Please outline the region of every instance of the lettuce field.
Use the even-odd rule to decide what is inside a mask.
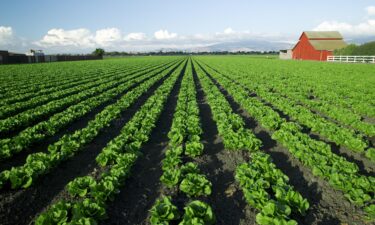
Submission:
[[[169,224],[192,225],[201,224],[248,225],[375,224],[375,69],[373,65],[355,65],[320,62],[283,61],[273,58],[241,56],[149,56],[89,61],[0,66],[0,224],[74,225],[115,224]]]

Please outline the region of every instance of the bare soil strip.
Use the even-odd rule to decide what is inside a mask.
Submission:
[[[167,135],[170,129],[177,101],[183,75],[185,71],[186,65],[185,66],[180,73],[179,77],[168,98],[165,106],[152,132],[149,140],[141,149],[142,155],[133,167],[131,176],[126,180],[124,186],[113,202],[108,205],[108,219],[102,222],[103,225],[114,224],[148,224],[148,211],[152,206],[159,195],[162,185],[159,179],[162,174],[161,165],[161,161],[164,157],[164,153],[168,143],[168,137]]]
[[[240,164],[248,161],[248,153],[241,151],[230,151],[225,149],[221,138],[219,137],[216,124],[213,120],[211,109],[207,102],[202,88],[200,84],[194,68],[193,66],[193,71],[197,92],[198,105],[200,110],[200,115],[203,132],[202,141],[205,144],[204,153],[201,157],[198,157],[196,161],[202,171],[212,183],[212,193],[206,200],[211,206],[216,216],[217,222],[215,223],[224,225],[229,224],[255,224],[255,210],[250,207],[243,198],[243,195],[235,181],[234,175],[236,167]]]

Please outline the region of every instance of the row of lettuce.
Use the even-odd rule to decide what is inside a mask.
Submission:
[[[344,117],[353,119],[360,117],[364,118],[369,117],[375,118],[375,94],[373,91],[373,85],[374,81],[372,68],[367,66],[359,65],[327,64],[319,64],[312,62],[306,62],[298,63],[291,61],[284,61],[255,59],[240,57],[234,57],[228,58],[224,56],[222,57],[205,57],[204,61],[208,62],[216,68],[223,69],[222,60],[225,60],[225,65],[226,69],[235,68],[235,70],[231,70],[231,76],[246,76],[250,79],[255,79],[257,84],[268,87],[271,92],[279,92],[286,95],[292,93],[300,97],[306,98],[319,105],[325,104],[337,109],[342,113],[350,113]]]
[[[0,106],[0,119],[4,120],[18,114],[45,104],[51,102],[55,100],[63,99],[66,97],[72,96],[90,89],[97,86],[108,83],[117,79],[121,78],[124,71],[110,71],[96,74],[90,79],[88,78],[82,81],[77,82],[73,82],[73,86],[65,88],[58,87],[54,87],[54,91],[50,93],[45,93],[41,95],[35,96],[29,99],[13,102],[15,98],[24,98],[23,95],[28,95],[29,97],[30,93],[23,94],[15,96],[12,96],[12,98],[2,99],[2,106]],[[0,132],[5,132],[7,128],[6,123],[2,122]],[[128,69],[131,70],[131,68]]]
[[[177,102],[170,131],[168,133],[169,143],[165,153],[165,157],[162,161],[162,169],[163,173],[159,180],[170,190],[175,190],[175,194],[162,195],[154,204],[150,212],[150,224],[155,225],[166,224],[179,222],[180,225],[197,224],[211,224],[215,223],[215,217],[212,208],[208,204],[201,200],[197,200],[193,198],[211,195],[212,184],[199,169],[197,164],[192,162],[194,158],[203,154],[204,150],[204,145],[200,142],[200,137],[202,130],[200,126],[199,111],[196,96],[196,90],[193,78],[191,63],[189,62],[182,80]],[[184,213],[172,202],[178,199],[178,193],[182,193],[189,198],[188,202],[184,208]]]
[[[51,206],[36,219],[36,224],[94,224],[106,218],[106,206],[114,197],[118,193],[126,178],[130,175],[131,169],[140,154],[141,145],[146,142],[182,69],[181,65],[172,73],[122,129],[120,134],[109,143],[95,159],[103,172],[97,178],[89,176],[79,177],[68,183],[66,189],[71,197],[57,202]],[[298,213],[304,215],[309,206],[308,202],[288,184],[288,178],[273,164],[268,155],[260,152],[261,142],[251,131],[245,128],[242,118],[233,112],[228,102],[215,85],[198,65],[194,63],[196,72],[214,116],[220,134],[227,150],[243,150],[250,154],[251,161],[238,166],[236,173],[236,178],[242,187],[246,199],[249,204],[259,210],[256,220],[258,224],[297,224],[290,216]],[[201,200],[192,199],[198,197],[211,195],[211,183],[200,171],[197,164],[193,162],[194,158],[203,154],[203,145],[200,141],[201,130],[194,82],[192,74],[192,67],[188,65],[185,75],[182,80],[181,87],[171,129],[168,135],[170,140],[165,159],[162,163],[163,174],[159,180],[169,188],[176,188],[181,192],[187,195],[189,202],[185,205],[183,214],[173,203],[173,196],[163,196],[156,201],[150,212],[150,223],[155,224],[167,224],[178,221],[182,224],[215,224],[215,217],[211,206]],[[63,153],[65,148],[56,149],[56,153]],[[43,158],[43,162],[49,161]]]
[[[42,91],[57,87],[60,85],[66,85],[70,83],[79,81],[90,77],[98,73],[110,70],[116,70],[125,66],[117,63],[115,63],[101,62],[90,62],[86,61],[84,62],[76,62],[53,64],[28,65],[14,66],[16,65],[2,67],[0,71],[0,99],[3,100],[16,97],[25,94],[32,94],[37,95]]]
[[[302,125],[308,127],[311,131],[320,135],[338,145],[347,147],[350,150],[356,153],[361,153],[370,160],[375,161],[375,148],[371,146],[367,138],[363,135],[350,128],[334,122],[321,115],[316,113],[303,105],[299,104],[300,100],[292,98],[285,97],[283,93],[272,92],[276,87],[271,88],[258,83],[251,82],[248,77],[241,75],[242,71],[236,71],[231,67],[226,68],[220,67],[219,71],[215,64],[215,69],[211,67],[209,68],[216,72],[225,71],[232,76],[231,78],[241,83],[244,83],[249,90],[255,92],[260,97]],[[375,131],[375,125],[359,121],[367,127],[372,136]]]
[[[106,218],[106,206],[114,197],[119,192],[119,188],[124,185],[126,178],[130,176],[131,169],[140,155],[141,155],[140,148],[149,138],[149,136],[165,105],[166,101],[172,90],[185,64],[180,64],[164,82],[142,106],[121,130],[120,134],[106,145],[96,159],[98,166],[103,167],[102,172],[97,179],[91,176],[79,177],[68,183],[66,188],[71,197],[69,200],[61,200],[54,204],[47,210],[38,216],[35,222],[37,224],[96,224],[98,221]]]
[[[88,98],[95,96],[96,93],[100,93],[115,87],[120,83],[130,78],[128,76],[147,70],[150,70],[151,65],[138,65],[133,67],[109,72],[103,72],[98,79],[94,79],[88,82],[66,89],[58,90],[52,93],[34,97],[26,101],[22,101],[10,104],[6,104],[0,107],[0,134],[4,134],[16,131],[20,129],[31,125],[70,106],[78,103]],[[160,65],[157,64],[153,66],[160,66]]]
[[[124,93],[136,84],[142,83],[144,81],[173,65],[174,62],[166,64],[160,65],[156,67],[154,66],[145,70],[137,71],[124,75],[125,77],[101,86],[96,87],[87,92],[82,92],[82,95],[92,95],[91,97],[87,96],[87,99],[81,99],[82,101],[74,103],[62,111],[51,115],[49,118],[26,128],[17,134],[9,138],[0,139],[0,160],[12,157],[16,153],[26,150],[33,145],[39,143],[49,137],[53,136],[67,126],[77,120],[85,116],[99,106],[110,102],[118,96]],[[49,104],[42,106],[42,108],[46,108]],[[25,118],[31,118],[27,114]],[[67,101],[69,101],[70,97],[68,97]],[[64,102],[65,100],[60,100]]]
[[[184,208],[184,212],[173,203],[176,196],[160,196],[150,211],[150,223],[155,224],[166,224],[178,222],[182,224],[215,224],[215,215],[210,205],[199,199],[211,194],[211,183],[199,169],[193,159],[205,152],[200,140],[201,130],[193,73],[197,76],[210,107],[220,135],[227,150],[241,150],[250,155],[250,162],[238,165],[235,175],[247,202],[259,211],[256,217],[257,224],[298,224],[294,219],[298,215],[305,215],[309,207],[308,201],[290,185],[288,177],[274,165],[270,157],[262,151],[262,142],[245,125],[242,117],[235,113],[220,89],[222,87],[253,117],[272,134],[272,138],[281,143],[316,176],[326,180],[335,188],[342,191],[349,200],[364,209],[370,217],[375,217],[375,206],[373,202],[375,190],[375,178],[361,175],[357,165],[332,152],[330,146],[324,142],[310,138],[299,124],[282,118],[274,109],[267,105],[268,102],[306,126],[319,122],[313,130],[317,132],[327,129],[326,136],[332,139],[342,135],[346,142],[341,142],[357,151],[371,151],[359,135],[340,127],[341,131],[332,123],[319,117],[282,95],[277,95],[265,88],[257,87],[246,79],[234,78],[226,76],[231,70],[220,69],[221,73],[202,61],[190,61],[182,63],[168,62],[158,66],[152,65],[143,70],[136,66],[117,85],[98,92],[97,96],[90,97],[52,116],[48,119],[28,128],[11,138],[0,140],[3,147],[8,147],[8,152],[2,153],[4,158],[8,158],[34,144],[54,135],[64,127],[82,117],[98,106],[121,94],[126,92],[117,102],[106,107],[89,122],[86,127],[65,135],[59,140],[48,147],[48,153],[32,153],[27,157],[25,165],[0,172],[0,188],[28,188],[41,176],[53,171],[60,163],[73,157],[105,129],[142,95],[158,82],[163,81],[162,84],[122,129],[120,134],[108,144],[96,158],[97,166],[101,168],[102,174],[97,178],[91,176],[77,177],[65,187],[71,197],[57,202],[51,206],[37,218],[36,224],[94,224],[106,218],[106,206],[116,195],[130,173],[132,167],[140,155],[140,148],[148,139],[181,72],[186,68],[182,81],[171,129],[168,134],[169,143],[162,165],[163,175],[159,178],[167,188],[176,189],[188,197],[189,201]],[[253,88],[267,103],[250,94]],[[331,137],[335,132],[339,134]]]
[[[75,86],[82,85],[89,83],[93,81],[96,81],[102,78],[103,72],[109,75],[119,70],[118,68],[105,68],[105,72],[103,71],[97,71],[93,74],[88,75],[82,72],[81,76],[72,79],[66,78],[66,80],[60,81],[59,85],[55,85],[51,87],[39,90],[29,92],[17,93],[8,97],[2,98],[0,104],[0,110],[4,116],[3,108],[4,110],[4,106],[8,106],[10,104],[16,104],[20,105],[20,103],[42,96],[51,95],[51,98],[56,98],[56,94],[60,94],[58,92],[75,87]],[[45,83],[49,83],[52,81],[45,81]],[[31,83],[30,86],[36,85]],[[132,70],[132,67],[128,68]],[[38,100],[42,102],[44,100]]]
[[[121,71],[126,68],[132,68],[138,65],[153,65],[175,60],[177,57],[152,58],[152,59],[145,57],[138,57],[134,58],[128,58],[126,63],[124,64],[122,60],[115,59],[100,61],[81,61],[61,63],[39,64],[22,65],[20,66],[12,65],[0,68],[0,105],[6,104],[5,100],[13,99],[13,101],[25,94],[26,99],[19,99],[22,101],[30,99],[34,97],[53,92],[61,86],[72,87],[70,84],[81,81],[94,79],[99,75],[109,72]]]
[[[0,119],[4,119],[22,112],[50,102],[54,100],[57,100],[90,88],[95,86],[95,81],[97,86],[98,85],[112,80],[121,78],[128,74],[131,74],[132,72],[145,70],[153,66],[157,66],[174,60],[168,59],[155,60],[134,62],[130,62],[121,66],[116,64],[112,65],[111,63],[90,73],[88,71],[76,69],[80,72],[73,80],[68,78],[64,79],[65,75],[58,74],[59,71],[51,72],[55,75],[58,82],[54,81],[52,82],[51,87],[43,88],[41,84],[29,83],[29,88],[14,90],[15,93],[1,99],[0,104]],[[45,81],[44,85],[48,84],[48,81]],[[32,90],[27,89],[32,87]],[[39,89],[35,90],[36,86]]]
[[[313,139],[308,135],[303,132],[303,128],[298,123],[289,121],[283,118],[272,108],[256,96],[252,95],[247,85],[251,82],[244,79],[234,80],[226,75],[225,69],[221,73],[202,63],[202,66],[233,98],[239,104],[266,129],[272,134],[272,138],[286,147],[293,156],[301,162],[305,166],[311,170],[314,175],[328,181],[331,186],[336,189],[341,190],[346,198],[351,202],[359,206],[367,213],[369,217],[375,218],[375,206],[373,202],[375,190],[375,177],[362,175],[357,164],[349,162],[343,157],[332,152],[330,145],[324,142]]]
[[[246,201],[253,207],[259,210],[256,216],[256,222],[261,225],[270,224],[298,224],[293,220],[292,215],[304,215],[309,207],[309,202],[300,195],[292,186],[288,184],[288,178],[281,170],[277,169],[269,156],[261,151],[262,142],[249,130],[244,127],[244,121],[239,115],[234,113],[229,103],[219,89],[198,64],[194,62],[194,67],[206,96],[207,101],[210,107],[220,135],[223,140],[225,148],[229,150],[242,150],[249,154],[251,159],[249,162],[238,165],[235,175],[236,180],[238,181],[243,191]]]
[[[89,84],[73,87],[74,91],[67,89],[67,92],[63,91],[56,95],[56,99],[48,95],[34,98],[28,101],[5,106],[9,109],[17,111],[18,106],[30,104],[30,109],[20,111],[20,112],[1,120],[0,121],[0,133],[9,133],[23,127],[27,127],[52,115],[72,105],[74,105],[91,97],[96,96],[97,93],[101,93],[114,88],[119,84],[130,79],[120,72],[114,75],[104,76],[104,78],[97,81],[90,82]],[[42,99],[44,102],[37,102]],[[1,111],[3,114],[7,110]],[[60,93],[64,93],[64,95],[60,95]]]
[[[9,170],[2,171],[0,174],[0,187],[9,186],[14,189],[19,188],[26,188],[36,181],[37,178],[50,172],[62,162],[72,158],[78,151],[85,150],[85,146],[89,143],[110,125],[111,122],[120,117],[122,112],[131,106],[140,96],[148,91],[153,85],[171,72],[178,65],[172,65],[174,66],[160,69],[159,74],[157,71],[151,72],[147,75],[148,78],[142,82],[137,86],[130,90],[114,103],[107,106],[102,111],[95,115],[95,118],[89,121],[86,127],[79,129],[72,133],[68,133],[63,136],[57,141],[48,146],[48,152],[40,152],[29,154],[26,159],[26,163],[23,166],[13,167]],[[129,87],[136,80],[132,80],[125,84]],[[145,78],[139,77],[138,82]]]

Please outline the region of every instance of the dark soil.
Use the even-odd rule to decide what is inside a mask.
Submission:
[[[171,127],[173,116],[177,102],[179,90],[181,85],[181,81],[185,70],[186,64],[180,75],[168,98],[165,106],[151,134],[149,141],[142,147],[141,151],[143,154],[137,161],[132,170],[132,174],[127,180],[125,186],[121,188],[120,192],[113,202],[108,205],[108,219],[102,222],[102,224],[148,224],[148,212],[160,194],[162,187],[162,185],[159,179],[162,174],[161,165],[161,161],[164,157],[164,153],[168,143],[168,137],[167,135]]]
[[[112,122],[109,127],[100,133],[94,141],[86,146],[71,159],[61,164],[47,175],[41,177],[34,185],[27,189],[23,190],[0,190],[0,220],[2,225],[9,224],[29,224],[37,214],[46,209],[47,206],[56,201],[60,196],[64,196],[64,188],[68,182],[79,176],[84,176],[94,172],[97,167],[95,159],[102,149],[108,142],[119,134],[123,126],[125,125],[144,103],[162,83],[168,75],[157,82],[130,107],[122,113],[120,117]]]
[[[33,145],[17,154],[16,154],[11,158],[6,160],[0,164],[0,171],[23,165],[25,162],[28,155],[32,153],[41,152],[46,152],[49,145],[57,141],[64,135],[70,133],[74,133],[74,132],[87,126],[88,122],[94,119],[96,115],[100,112],[106,107],[114,103],[123,96],[123,95],[139,85],[141,83],[156,75],[145,78],[141,82],[135,83],[131,86],[125,91],[109,101],[106,102],[95,108],[91,111],[82,117],[78,120],[73,122],[57,133],[53,137],[49,137],[42,141]],[[143,73],[136,77],[144,75],[146,73]],[[169,69],[169,67],[165,69]],[[130,75],[134,73],[128,74]]]
[[[263,145],[262,150],[269,154],[278,168],[290,178],[289,183],[309,201],[310,205],[310,209],[305,216],[296,215],[292,215],[292,218],[296,220],[299,224],[314,225],[320,224],[324,225],[355,224],[370,224],[363,220],[364,216],[364,213],[353,205],[344,197],[342,192],[334,190],[327,182],[314,176],[311,171],[290,154],[289,151],[271,138],[272,133],[271,133],[259,125],[240,105],[236,103],[230,95],[209,75],[209,76],[220,89],[223,94],[225,95],[235,112],[239,113],[245,121],[246,127],[253,130],[257,138],[261,140]]]

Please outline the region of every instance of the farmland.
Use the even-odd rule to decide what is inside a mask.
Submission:
[[[375,77],[373,65],[353,65],[316,62],[282,61],[278,59],[242,56],[153,56],[149,57],[133,57],[95,61],[69,62],[5,66],[0,66],[0,224],[242,224],[373,224],[375,217]]]

